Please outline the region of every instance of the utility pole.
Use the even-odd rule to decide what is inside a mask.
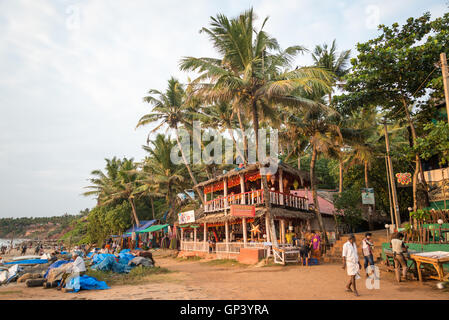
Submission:
[[[387,155],[390,182],[392,191],[392,195],[394,207],[396,222],[396,228],[400,228],[399,227],[401,223],[399,212],[399,209],[397,197],[396,187],[394,179],[393,169],[390,154],[390,149],[389,140],[386,121],[384,123],[385,139]]]
[[[443,51],[440,55],[441,63],[442,74],[443,78],[444,90],[446,106],[448,121],[449,124],[449,75],[447,61],[446,55]]]
[[[385,154],[385,160],[387,176],[387,183],[388,187],[389,203],[390,211],[391,223],[393,224],[395,223],[394,218],[393,208],[392,201],[391,192],[390,179],[389,168],[387,160],[387,156]]]

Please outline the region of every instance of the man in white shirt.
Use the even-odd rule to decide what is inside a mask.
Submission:
[[[72,258],[74,261],[72,265],[72,266],[67,269],[66,273],[63,274],[62,279],[58,287],[58,291],[59,290],[64,287],[65,284],[70,282],[71,279],[77,276],[82,276],[86,271],[85,263],[82,257],[80,257],[78,252],[76,251],[72,254]],[[65,292],[69,292],[71,290],[62,290]]]
[[[81,275],[86,271],[85,263],[82,257],[79,256],[78,252],[75,252],[72,256],[74,260],[73,265],[71,269],[71,272],[72,274],[77,273]]]
[[[395,274],[397,282],[399,282],[407,280],[407,261],[403,253],[406,252],[408,247],[404,244],[403,240],[404,236],[402,233],[397,233],[399,234],[394,235],[392,240],[390,242],[390,246],[392,249],[394,256]],[[401,280],[399,268],[402,268],[402,278]]]
[[[347,269],[347,273],[350,278],[349,282],[346,286],[346,291],[352,292],[357,296],[359,296],[358,292],[356,288],[356,279],[360,279],[359,272],[361,266],[359,262],[359,259],[357,251],[357,247],[355,243],[355,236],[351,235],[348,240],[343,246],[342,254],[343,260],[343,269]],[[352,285],[353,289],[350,289]]]

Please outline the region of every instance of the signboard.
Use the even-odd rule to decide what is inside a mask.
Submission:
[[[373,205],[375,204],[374,195],[374,189],[372,188],[362,188],[362,204]]]
[[[247,205],[231,205],[230,208],[230,212],[231,216],[244,217],[255,217],[255,206]]]
[[[195,222],[195,219],[194,210],[190,210],[190,211],[183,212],[178,214],[178,220],[180,225],[186,224],[187,223],[191,223]]]

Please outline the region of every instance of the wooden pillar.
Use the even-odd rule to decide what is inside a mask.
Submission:
[[[269,242],[270,242],[270,224],[268,214],[267,212],[265,215],[266,232],[266,238],[267,236],[266,241]]]
[[[285,243],[285,223],[284,219],[281,219],[280,222],[280,243]]]
[[[194,241],[196,244],[197,240],[197,228],[193,228],[194,230]]]
[[[244,195],[245,191],[244,176],[241,174],[239,175],[240,179],[240,183],[242,198],[240,203],[243,204],[245,204],[245,197]]]
[[[203,225],[204,229],[203,230],[204,233],[203,238],[204,243],[208,242],[207,241],[207,225],[205,222]]]
[[[247,226],[246,219],[244,216],[242,220],[243,233],[244,247],[246,247],[247,241]]]
[[[229,224],[227,220],[225,223],[225,227],[226,243],[226,251],[229,252]]]
[[[279,175],[279,190],[281,194],[280,197],[280,204],[283,205],[284,205],[284,198],[282,193],[284,192],[283,183],[283,172],[281,168],[278,169]]]
[[[223,179],[224,191],[224,204],[225,208],[228,208],[228,198],[227,200],[228,190],[227,179],[225,178]]]

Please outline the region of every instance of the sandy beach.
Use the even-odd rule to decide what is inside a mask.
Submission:
[[[170,257],[162,257],[155,253],[156,265],[169,269],[172,273],[152,275],[135,285],[112,285],[110,290],[103,290],[81,291],[77,293],[63,293],[54,289],[32,288],[27,288],[24,283],[14,283],[0,287],[0,300],[25,300],[32,299],[55,300],[80,300],[161,299],[175,300],[180,299],[194,300],[203,299],[210,299],[214,300],[227,299],[245,300],[272,299],[293,300],[328,299],[359,300],[363,299],[376,300],[449,300],[449,293],[435,289],[435,281],[429,281],[421,284],[417,281],[410,281],[398,284],[393,280],[393,273],[380,270],[380,289],[367,289],[364,277],[357,282],[361,297],[357,297],[344,291],[346,275],[339,264],[326,264],[308,267],[295,265],[283,266],[249,266],[226,262],[222,264],[217,264],[203,260],[183,260]]]

